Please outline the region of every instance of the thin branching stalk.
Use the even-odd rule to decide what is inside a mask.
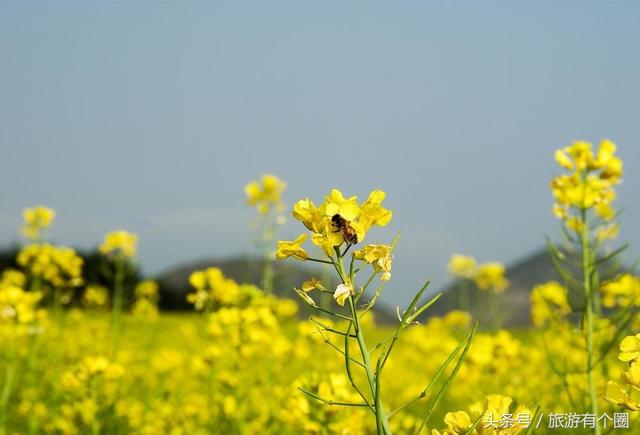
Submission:
[[[298,390],[311,397],[326,404],[331,405],[345,406],[354,407],[367,407],[371,405],[364,403],[356,403],[336,401],[330,399],[326,399],[321,397],[310,391],[304,389],[298,386]]]

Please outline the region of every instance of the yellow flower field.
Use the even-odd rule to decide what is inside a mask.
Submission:
[[[614,143],[605,140],[596,146],[580,141],[556,152],[558,175],[551,180],[554,215],[559,218],[566,241],[547,241],[550,255],[562,280],[543,283],[530,290],[532,328],[517,330],[503,329],[496,303],[510,288],[504,265],[498,262],[478,263],[472,256],[453,254],[449,265],[460,307],[441,317],[428,315],[440,297],[424,284],[408,307],[398,307],[396,325],[377,325],[373,308],[394,273],[393,251],[400,238],[377,243],[376,230],[394,225],[393,214],[383,203],[393,193],[373,188],[362,200],[330,185],[324,198],[302,198],[287,212],[282,198],[287,184],[270,174],[246,186],[247,204],[257,210],[254,228],[265,261],[261,286],[233,281],[215,266],[193,272],[189,278],[191,313],[169,314],[158,310],[158,286],[153,280],[139,280],[130,292],[125,284],[137,252],[138,236],[122,229],[106,234],[98,250],[111,269],[108,287],[82,276],[83,259],[71,248],[51,244],[46,237],[54,225],[55,211],[41,205],[25,211],[22,232],[27,241],[16,257],[16,267],[0,271],[0,434],[419,434],[640,433],[640,399],[640,277],[616,264],[625,247],[617,242],[618,216],[614,203],[623,172]],[[330,277],[311,276],[289,291],[290,299],[277,298],[272,290],[274,261],[319,263],[332,272]],[[478,324],[468,312],[470,288],[487,293],[493,324]],[[293,240],[276,240],[285,215],[292,217],[300,235]],[[299,316],[300,307],[313,311],[313,316]]]

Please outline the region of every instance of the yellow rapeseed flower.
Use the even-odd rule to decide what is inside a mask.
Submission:
[[[21,267],[28,271],[33,276],[39,277],[53,286],[60,288],[77,287],[83,284],[82,273],[83,259],[72,248],[64,247],[60,247],[49,244],[39,244],[35,243],[26,246],[18,253],[17,262]]]
[[[325,201],[322,207],[324,210],[324,215],[329,218],[330,218],[337,214],[341,215],[345,219],[350,222],[354,221],[358,217],[361,212],[361,210],[357,202],[357,196],[351,196],[347,200],[339,189],[332,189],[329,195],[325,196]]]
[[[109,294],[108,290],[104,287],[99,285],[93,284],[89,284],[86,288],[83,294],[82,299],[82,303],[85,307],[90,308],[106,308],[109,304]]]
[[[505,267],[502,263],[496,262],[490,262],[479,266],[473,278],[479,289],[486,290],[491,290],[497,293],[504,291],[509,286],[509,282],[504,275],[505,275]]]
[[[21,229],[23,235],[30,240],[38,240],[42,231],[48,229],[51,225],[56,215],[53,209],[43,206],[38,206],[23,210],[23,215],[24,223]]]
[[[622,160],[615,155],[616,147],[611,141],[605,139],[601,143],[595,156],[590,143],[581,141],[557,151],[555,155],[556,162],[570,173],[560,174],[553,178],[550,185],[555,201],[553,208],[553,214],[560,219],[564,220],[568,228],[580,233],[585,228],[582,222],[581,210],[593,210],[601,220],[606,222],[614,219],[615,213],[612,204],[616,197],[614,186],[620,182],[622,174]],[[600,232],[600,238],[607,238],[605,232]]]
[[[23,288],[26,284],[26,277],[24,273],[18,270],[12,269],[5,269],[0,276],[0,287],[7,286],[11,285]]]
[[[349,240],[357,239],[357,243],[361,243],[364,239],[368,230],[374,225],[386,226],[392,217],[392,212],[381,206],[386,194],[380,190],[373,190],[365,202],[359,204],[356,196],[346,197],[339,189],[332,189],[330,193],[324,197],[323,203],[317,206],[308,198],[299,201],[294,205],[292,213],[293,217],[300,221],[312,234],[311,239],[314,244],[322,249],[327,256],[332,256],[335,249],[345,243],[344,232],[347,230],[356,237],[350,236]],[[343,223],[340,227],[334,221],[334,216],[340,216]]]
[[[607,281],[601,285],[602,299],[603,306],[610,308],[616,306],[627,307],[630,305],[640,305],[640,278],[628,273],[626,273],[612,280]]]
[[[631,363],[631,364],[628,370],[623,374],[622,378],[625,382],[638,388],[640,387],[640,364],[637,360]]]
[[[637,334],[633,336],[628,336],[624,338],[620,344],[619,349],[620,349],[619,360],[626,362],[635,361],[640,359],[640,334]]]
[[[636,411],[640,410],[640,389],[634,386],[625,389],[615,382],[609,381],[607,384],[604,398],[611,403],[622,407],[632,411]]]
[[[477,264],[476,260],[472,257],[459,254],[454,254],[449,261],[448,266],[447,265],[448,270],[453,276],[462,278],[471,279],[473,278],[477,271]]]
[[[320,232],[314,232],[312,235],[312,242],[323,250],[327,256],[332,256],[334,253],[334,248],[344,244],[344,238],[340,231],[337,231],[330,220],[324,219],[320,228]],[[362,235],[358,234],[358,239],[361,240]]]
[[[324,291],[325,289],[324,285],[323,285],[322,281],[316,278],[312,278],[302,283],[301,288],[303,292],[307,293],[315,289],[318,289]]]
[[[37,306],[43,295],[39,292],[27,292],[20,288],[15,286],[0,287],[0,324],[4,323],[25,324],[36,321],[39,316]]]
[[[391,271],[392,263],[391,246],[387,245],[370,244],[354,252],[354,257],[367,263],[372,264],[375,271],[378,272],[382,272],[381,280],[386,281],[391,278]]]
[[[470,416],[464,411],[458,411],[456,412],[449,412],[445,415],[444,422],[454,433],[459,434],[465,433],[465,432],[472,424]]]
[[[353,295],[353,289],[352,285],[347,283],[342,284],[338,285],[334,293],[334,298],[339,305],[343,306],[349,296]]]
[[[286,183],[275,176],[270,174],[264,174],[260,181],[252,181],[245,186],[245,193],[247,197],[247,203],[251,206],[256,206],[259,213],[264,214],[268,213],[272,206],[280,210],[283,206],[281,196],[286,187]]]
[[[556,281],[552,281],[539,285],[534,288],[531,293],[531,313],[532,321],[535,326],[541,326],[551,320],[558,320],[571,312],[571,307],[568,300],[568,293],[567,289]]]
[[[125,258],[129,258],[135,256],[137,249],[138,236],[125,230],[111,231],[105,235],[103,243],[99,246],[99,252],[104,255],[117,257],[121,256]]]
[[[308,260],[309,255],[301,245],[305,242],[307,238],[307,234],[302,234],[293,241],[279,241],[277,245],[276,258],[280,260],[285,259],[292,256],[302,261]]]
[[[325,220],[324,217],[324,213],[318,208],[314,204],[310,199],[307,198],[299,201],[293,206],[292,216],[304,224],[307,229],[316,233],[319,233]]]
[[[159,287],[156,281],[150,280],[145,280],[138,283],[134,289],[134,293],[137,298],[142,298],[154,301],[157,301],[159,294]]]
[[[382,203],[386,197],[386,193],[380,190],[373,190],[370,194],[368,198],[361,206],[361,215],[360,222],[366,232],[374,225],[382,227],[386,226],[392,218],[392,212],[389,210],[382,207]]]

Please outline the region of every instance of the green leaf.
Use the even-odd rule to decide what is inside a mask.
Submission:
[[[541,406],[539,405],[538,404],[535,411],[530,425],[524,433],[523,435],[528,435],[532,434],[534,429],[535,429],[534,424],[541,410]]]
[[[486,411],[479,416],[469,428],[465,431],[463,435],[469,435],[473,432],[484,416]]]
[[[624,245],[616,249],[610,253],[596,260],[596,265],[599,265],[607,262],[611,260],[626,250],[629,246],[629,245],[630,244],[626,243]]]
[[[421,424],[416,433],[419,433],[422,429],[425,426],[440,400],[454,379],[461,366],[465,359],[478,326],[478,322],[475,322],[470,332],[465,341],[465,346],[460,357],[457,362],[452,372],[446,380],[434,398]]]
[[[415,319],[427,309],[435,303],[442,295],[442,293],[439,293],[426,303],[413,314],[407,318],[406,323],[408,324],[412,323]]]

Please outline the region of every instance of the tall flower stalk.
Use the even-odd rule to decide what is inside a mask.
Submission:
[[[426,388],[416,394],[415,398],[394,410],[387,410],[384,404],[383,371],[402,331],[416,322],[419,316],[441,296],[437,295],[425,303],[420,302],[428,286],[428,282],[419,290],[406,310],[398,313],[399,321],[393,333],[373,346],[369,345],[362,323],[363,316],[373,309],[382,291],[385,282],[391,279],[392,253],[398,238],[390,244],[367,244],[356,250],[374,226],[385,227],[392,219],[392,212],[381,206],[386,194],[379,190],[373,191],[364,203],[358,203],[356,196],[347,198],[335,188],[319,207],[307,198],[295,204],[292,215],[311,232],[311,240],[322,252],[320,258],[311,257],[303,245],[309,236],[305,232],[292,241],[279,241],[276,258],[281,260],[291,257],[303,261],[312,261],[331,265],[337,274],[340,283],[334,291],[327,289],[322,281],[313,278],[303,283],[300,289],[294,289],[304,302],[320,313],[335,318],[343,325],[342,329],[328,325],[312,317],[312,322],[325,341],[344,358],[346,374],[352,387],[360,398],[361,402],[344,402],[321,396],[305,388],[298,388],[305,394],[324,404],[367,408],[375,418],[377,434],[391,434],[390,418],[409,406],[428,396],[437,379],[443,375],[447,366],[458,356],[457,365],[432,399],[423,422],[424,425],[458,370],[470,345],[475,327],[463,343],[455,349]],[[319,306],[312,296],[313,291],[332,294],[336,304],[342,308]],[[342,338],[343,348],[329,340],[328,333]],[[369,288],[377,276],[382,283],[372,293]],[[359,273],[368,270],[364,284],[358,284]],[[358,381],[357,372],[364,375],[364,387]],[[352,354],[352,344],[357,346],[357,354]]]
[[[456,280],[457,288],[455,288],[457,300],[457,308],[463,310],[468,310],[471,308],[470,293],[470,285],[473,284],[479,290],[487,293],[491,326],[493,330],[499,330],[502,326],[502,319],[499,307],[499,298],[505,290],[509,287],[510,283],[505,276],[506,268],[501,262],[491,262],[480,264],[472,257],[458,254],[454,254],[451,258],[448,264],[448,271]]]
[[[252,181],[245,186],[245,193],[247,197],[247,205],[255,207],[258,214],[253,224],[256,234],[256,244],[262,253],[262,288],[265,293],[270,294],[273,292],[273,281],[274,277],[273,264],[273,243],[277,230],[278,226],[284,223],[284,216],[281,214],[284,209],[284,204],[282,201],[282,194],[286,187],[286,183],[275,176],[270,174],[266,174],[258,181]]]
[[[582,296],[580,306],[572,308],[581,311],[581,330],[584,338],[586,355],[584,373],[586,373],[591,414],[599,415],[598,399],[601,395],[595,379],[596,367],[611,348],[610,343],[599,346],[596,342],[596,326],[601,309],[601,293],[606,292],[606,287],[600,288],[600,266],[613,260],[624,248],[603,255],[599,252],[604,242],[617,236],[618,225],[615,221],[617,216],[612,205],[616,197],[614,188],[620,181],[622,174],[622,161],[615,155],[616,145],[603,139],[596,154],[592,150],[591,143],[577,142],[556,152],[555,157],[557,163],[569,172],[555,176],[550,184],[555,201],[553,212],[563,223],[563,231],[575,254],[580,276],[573,274],[566,255],[549,242],[550,251],[554,264],[565,281],[569,291],[558,285],[542,287],[535,292],[537,302],[533,307],[541,321],[571,303],[570,290]],[[617,317],[620,321],[617,326],[615,338],[627,328],[630,309],[622,309]],[[599,434],[602,430],[597,424],[593,432]],[[553,302],[554,309],[547,308]],[[550,293],[548,289],[557,289]],[[568,310],[562,310],[566,315]]]
[[[113,277],[112,322],[118,332],[121,328],[122,316],[126,303],[125,298],[125,288],[124,284],[127,265],[134,259],[137,249],[138,236],[124,230],[117,230],[109,233],[105,235],[103,243],[99,246],[99,252],[107,257],[113,264]]]
[[[477,269],[477,261],[472,257],[459,254],[453,254],[446,268],[455,281],[456,303],[456,309],[467,311],[471,308],[470,293],[470,284],[474,277]]]
[[[23,210],[24,223],[21,228],[21,232],[30,242],[18,252],[16,261],[28,276],[29,290],[35,293],[42,291],[46,294],[46,299],[51,307],[57,321],[61,321],[62,306],[70,301],[73,291],[84,283],[82,276],[83,259],[71,248],[59,246],[46,242],[45,236],[52,225],[56,214],[54,210],[43,206],[38,206]]]

